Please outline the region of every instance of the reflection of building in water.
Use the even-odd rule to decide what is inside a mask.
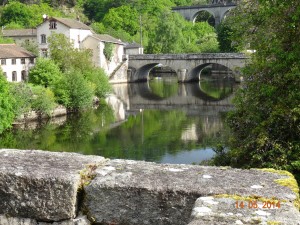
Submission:
[[[201,127],[200,128],[199,123],[194,123],[185,128],[181,136],[181,140],[186,141],[197,141],[204,137],[205,136],[209,136],[214,137],[218,135],[221,130],[223,130],[223,123],[220,118],[221,117],[213,116],[204,116],[206,117],[202,117]]]
[[[197,141],[198,139],[198,137],[196,125],[194,122],[193,124],[192,124],[188,127],[185,129],[184,130],[181,136],[181,139],[184,141]]]
[[[114,117],[117,123],[118,122],[125,120],[125,112],[124,103],[114,95],[109,95],[106,99],[107,104],[112,108],[114,113]]]

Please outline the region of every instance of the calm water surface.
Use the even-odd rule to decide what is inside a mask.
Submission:
[[[155,79],[147,83],[114,85],[114,93],[106,99],[107,104],[102,104],[96,109],[87,111],[78,115],[71,115],[48,121],[42,124],[32,123],[16,127],[0,136],[0,148],[39,149],[54,151],[77,152],[84,154],[90,154],[99,155],[110,158],[117,158],[143,160],[165,163],[197,163],[211,158],[214,154],[213,147],[222,140],[224,131],[221,113],[229,110],[232,106],[230,102],[235,85],[227,80],[204,81],[188,84],[177,84],[176,80],[168,79]]]

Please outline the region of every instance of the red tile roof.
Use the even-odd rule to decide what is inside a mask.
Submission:
[[[32,53],[30,52],[25,49],[14,44],[0,44],[0,57],[1,59],[12,58],[22,58],[37,57]]]

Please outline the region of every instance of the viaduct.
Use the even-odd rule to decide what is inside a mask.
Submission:
[[[194,22],[200,12],[205,11],[209,13],[214,17],[215,21],[215,26],[217,26],[226,16],[228,12],[232,9],[236,7],[236,3],[228,3],[226,4],[215,4],[207,5],[193,6],[189,6],[173,7],[172,10],[173,11],[181,14],[186,20]]]

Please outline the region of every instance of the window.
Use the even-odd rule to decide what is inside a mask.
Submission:
[[[12,59],[12,65],[15,65],[16,63],[16,59]]]
[[[33,64],[34,62],[34,58],[30,58],[30,63]]]
[[[26,80],[27,76],[26,77],[26,72],[24,69],[21,73],[21,80],[24,81]]]
[[[12,73],[12,81],[17,81],[17,73],[18,72],[14,71]]]
[[[21,64],[25,64],[25,58],[21,58]]]
[[[1,59],[1,65],[6,65],[6,59]]]
[[[49,29],[57,29],[57,25],[56,21],[50,21],[50,24]]]
[[[46,43],[46,36],[47,35],[43,34],[41,36],[41,43],[44,44]]]

